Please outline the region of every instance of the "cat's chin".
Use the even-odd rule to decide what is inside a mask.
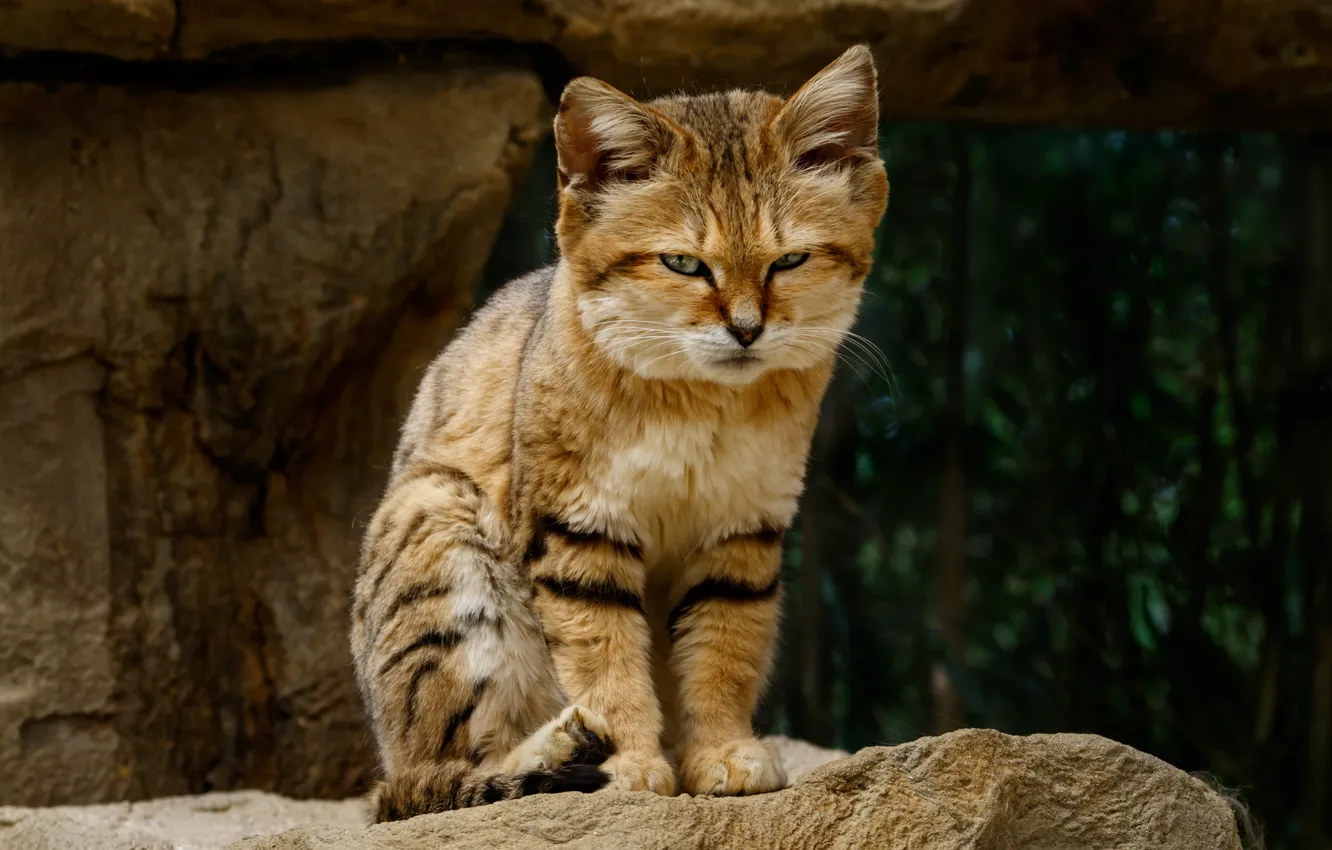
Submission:
[[[772,364],[768,358],[753,356],[738,356],[734,357],[701,359],[693,357],[682,358],[668,365],[658,361],[645,370],[637,363],[621,363],[622,367],[647,380],[701,382],[740,387],[751,384],[772,368]]]
[[[752,383],[770,369],[771,365],[768,358],[747,354],[743,354],[693,363],[703,379],[716,383],[733,386],[742,386]]]

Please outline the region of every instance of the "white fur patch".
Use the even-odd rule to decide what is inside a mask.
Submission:
[[[500,753],[517,744],[532,726],[543,721],[558,708],[560,697],[549,662],[540,628],[534,615],[524,604],[525,594],[506,581],[495,588],[479,553],[475,559],[455,571],[450,597],[454,616],[461,619],[483,617],[490,622],[472,629],[458,650],[464,654],[467,681],[474,685],[485,682],[486,686],[471,724],[473,746],[481,743],[480,737],[498,733],[508,737],[493,741]],[[492,623],[503,623],[501,630]]]
[[[774,452],[774,446],[795,446],[790,423],[775,419],[764,424],[713,422],[688,421],[657,421],[645,423],[635,441],[606,452],[604,474],[590,477],[575,494],[569,517],[571,522],[630,536],[642,542],[649,560],[677,562],[694,549],[727,534],[752,530],[761,520],[788,524],[795,515],[805,461],[801,452]]]

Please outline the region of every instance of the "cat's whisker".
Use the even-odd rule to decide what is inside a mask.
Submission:
[[[876,365],[876,370],[886,383],[890,394],[896,395],[898,390],[898,383],[891,365],[887,357],[875,346],[860,340],[850,340],[858,350],[864,351],[867,355]]]
[[[639,320],[608,319],[593,324],[590,329],[594,330],[606,327],[622,327],[634,329],[676,329],[678,327],[669,323],[659,322],[647,322]]]
[[[831,355],[834,360],[848,365],[862,382],[870,383],[856,362],[846,357],[836,349],[825,344],[818,345],[811,349],[803,345],[801,341],[794,341],[789,343],[794,347],[820,355]]]
[[[663,329],[623,329],[616,327],[609,327],[599,331],[595,334],[596,338],[605,341],[615,341],[659,338],[666,335],[675,336],[674,332]]]
[[[847,351],[855,351],[862,355],[876,366],[876,370],[883,374],[884,378],[888,380],[886,359],[874,348],[855,338],[848,337],[843,340]]]
[[[835,334],[849,342],[857,344],[871,352],[876,359],[880,361],[883,366],[889,367],[888,359],[879,346],[867,337],[850,330],[842,330],[833,328],[813,327],[800,329],[804,331],[819,332]]]
[[[639,343],[646,341],[654,341],[654,345],[648,346],[647,351],[652,351],[664,344],[669,342],[678,341],[679,337],[675,335],[663,335],[655,337],[646,337],[640,336],[612,341],[608,346],[607,351],[617,356],[625,353]]]
[[[670,352],[676,350],[676,347],[671,344],[671,341],[661,341],[635,353],[634,360],[640,369],[645,368],[658,358],[654,358],[643,363],[644,358],[649,358],[657,352],[661,351],[665,346],[670,349],[665,356],[669,356]]]
[[[839,351],[839,357],[848,362],[853,361],[864,367],[875,377],[881,380],[891,388],[890,379],[875,362],[856,349],[843,347]]]
[[[642,319],[626,319],[618,317],[608,317],[592,324],[589,329],[598,327],[609,324],[623,324],[639,326],[647,326],[673,328],[677,328],[679,326],[671,323]]]
[[[618,328],[599,332],[598,337],[607,343],[631,342],[644,340],[666,338],[682,338],[681,334],[672,331],[657,329],[620,331]]]
[[[846,335],[848,339],[853,340],[877,355],[883,365],[891,371],[891,368],[888,357],[877,344],[868,338],[853,331],[847,331]]]
[[[646,335],[660,335],[664,334],[681,335],[679,329],[646,327],[640,328],[623,325],[608,325],[599,332],[603,335],[609,333],[615,335],[619,338],[635,338]]]
[[[683,348],[677,347],[670,351],[651,360],[639,367],[641,370],[645,371],[653,364],[661,360],[678,354],[682,355],[684,352]]]
[[[617,341],[623,341],[631,343],[638,341],[661,339],[667,338],[672,339],[683,339],[681,334],[664,331],[637,331],[613,337]]]
[[[857,333],[830,328],[813,327],[800,329],[800,333],[819,334],[837,338],[846,344],[848,351],[857,350],[873,364],[875,373],[885,381],[891,393],[896,394],[897,384],[890,361],[878,346],[867,338]]]
[[[891,387],[891,382],[888,377],[874,360],[869,358],[855,347],[840,348],[833,345],[815,333],[804,336],[804,328],[798,334],[797,339],[803,339],[807,341],[816,340],[826,347],[827,351],[837,359],[852,365],[858,376],[868,384],[870,383],[855,365],[863,366],[875,376],[883,380]]]

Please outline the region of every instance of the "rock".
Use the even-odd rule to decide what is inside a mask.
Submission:
[[[28,809],[0,807],[0,847],[36,850],[139,850],[143,848],[181,850],[217,850],[249,836],[273,834],[302,825],[315,825],[361,829],[369,820],[369,811],[364,799],[356,798],[339,801],[295,800],[260,791],[238,791],[159,799],[141,802]]]
[[[535,75],[461,55],[429,71],[359,77],[337,85],[180,93],[95,86],[0,86],[0,522],[0,802],[32,804],[120,800],[247,786],[293,794],[346,796],[361,788],[374,762],[345,641],[359,522],[373,509],[417,371],[449,336],[467,306],[517,179],[549,122],[550,108]]]
[[[150,58],[168,53],[177,19],[177,3],[172,0],[8,0],[0,6],[0,45],[31,50],[57,50],[101,53],[122,58]]]
[[[1221,5],[1179,0],[1131,4],[1086,0],[1017,4],[995,0],[863,0],[618,0],[610,4],[585,0],[495,0],[486,4],[425,0],[327,2],[323,0],[180,0],[175,41],[147,37],[121,25],[102,30],[71,26],[78,14],[56,14],[57,9],[145,18],[162,0],[18,0],[0,5],[0,44],[19,49],[99,50],[116,56],[202,58],[238,48],[360,39],[410,40],[480,38],[553,46],[576,67],[643,95],[697,86],[752,85],[791,90],[852,42],[870,43],[878,60],[885,117],[896,120],[947,118],[1011,122],[1093,122],[1138,127],[1236,127],[1252,129],[1332,129],[1332,7],[1309,0],[1234,0]]]
[[[564,28],[565,0],[556,0],[551,4],[529,0],[493,0],[483,3],[469,3],[452,0],[409,0],[392,3],[362,2],[332,4],[318,0],[293,0],[277,5],[258,0],[181,0],[184,22],[194,22],[180,28],[180,51],[187,58],[201,58],[225,49],[249,45],[284,42],[338,41],[365,37],[407,40],[480,37],[505,39],[522,42],[556,42]],[[606,14],[603,9],[589,9],[592,15]]]
[[[332,804],[298,803],[255,794],[234,794],[68,810],[0,810],[0,843],[15,850],[152,847],[212,849],[246,829],[253,835],[232,845],[232,850],[391,850],[460,850],[499,847],[526,850],[558,846],[576,848],[882,848],[886,850],[1065,850],[1240,850],[1233,814],[1225,801],[1203,783],[1144,753],[1089,734],[1011,737],[987,730],[965,730],[889,748],[871,748],[812,770],[785,791],[749,798],[669,798],[618,792],[551,795],[366,828],[361,800]],[[792,754],[817,750],[799,742],[776,742],[788,770],[793,772]],[[216,818],[198,813],[200,807],[232,806]],[[293,822],[307,824],[268,836]]]
[[[337,801],[296,800],[258,791],[239,791],[152,800],[147,802],[40,808],[0,807],[0,846],[13,850],[44,849],[135,850],[144,847],[184,850],[219,850],[245,837],[275,834],[300,826],[363,828],[370,822],[370,813],[363,797]],[[771,736],[766,739],[776,748],[791,783],[815,768],[850,755],[781,736]]]
[[[793,784],[806,774],[833,761],[848,757],[852,754],[843,750],[820,747],[802,740],[779,735],[770,735],[763,739],[774,747],[779,756],[787,776],[788,784]]]

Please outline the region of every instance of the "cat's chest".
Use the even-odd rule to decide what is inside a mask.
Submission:
[[[791,423],[771,420],[759,422],[697,421],[669,419],[645,422],[628,438],[609,443],[598,466],[604,473],[594,487],[608,524],[632,534],[662,558],[682,555],[712,538],[771,522],[787,523],[793,517],[801,487],[808,441]]]

